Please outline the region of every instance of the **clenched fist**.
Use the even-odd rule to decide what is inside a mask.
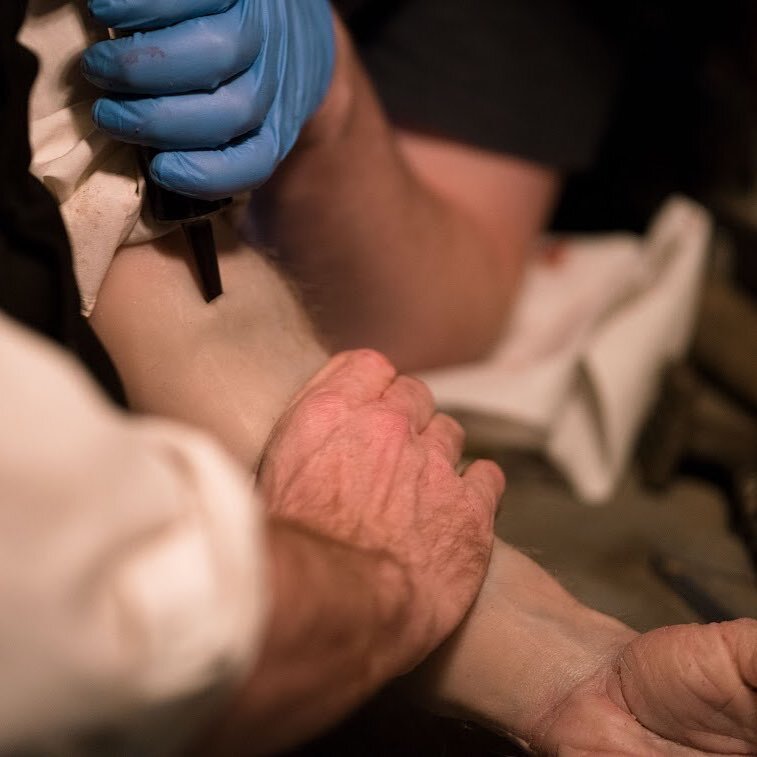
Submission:
[[[396,643],[385,665],[400,673],[418,663],[459,624],[480,588],[488,564],[493,538],[493,518],[505,481],[497,465],[487,461],[474,462],[461,476],[456,471],[463,445],[463,430],[449,417],[436,413],[433,398],[423,382],[397,374],[392,365],[380,354],[367,350],[339,354],[301,390],[274,430],[262,461],[258,483],[273,515],[294,522],[330,538],[385,557],[384,593],[396,621]]]

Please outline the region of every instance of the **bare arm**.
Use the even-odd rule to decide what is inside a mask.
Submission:
[[[757,744],[754,728],[755,698],[755,623],[681,627],[639,636],[617,621],[581,605],[531,559],[497,541],[483,589],[462,627],[419,673],[418,695],[436,705],[508,732],[540,751],[553,754],[562,745],[574,745],[588,753],[623,748],[630,754],[653,754],[661,735],[680,744],[693,743],[698,721],[711,724],[703,737],[724,746],[723,752],[749,753],[743,744]],[[285,287],[276,289],[270,267],[258,268],[254,252],[226,238],[221,260],[229,296],[221,310],[206,307],[190,274],[180,238],[121,253],[101,294],[95,324],[125,371],[127,392],[140,398],[140,406],[184,418],[213,431],[247,467],[258,460],[267,433],[310,369],[300,353],[317,366],[325,360]],[[304,735],[318,728],[320,703],[324,718],[335,717],[370,692],[374,680],[359,660],[351,682],[344,678],[362,642],[350,627],[340,649],[345,656],[319,657],[329,638],[328,625],[322,626],[312,653],[295,645],[299,620],[307,627],[315,587],[299,604],[287,590],[288,567],[284,562],[274,618],[288,622],[291,635],[275,630],[279,621],[274,619],[267,653],[270,666],[254,672],[246,697],[227,722],[231,749],[246,722],[273,726],[264,716],[282,703],[302,719],[292,723],[292,735]],[[377,567],[372,558],[355,556],[355,565],[333,583],[346,579],[345,597]],[[715,686],[710,692],[698,689],[702,679],[688,679],[676,665],[676,658],[701,660]],[[299,697],[319,674],[342,681],[334,699]],[[249,292],[277,291],[275,313],[289,312],[289,318],[266,319]],[[312,498],[297,518],[299,522],[323,522],[330,510]],[[328,574],[317,555],[295,556],[291,566],[314,559],[313,569],[292,571],[316,580]],[[275,677],[275,659],[290,664],[284,686],[254,686]],[[195,352],[206,350],[218,374],[198,369]],[[212,400],[220,381],[231,401]],[[349,566],[345,540],[332,547]],[[267,399],[269,416],[255,399],[260,390]],[[716,722],[718,708],[729,712],[722,725]],[[299,532],[291,538],[298,543],[308,538]],[[275,729],[260,737],[278,739]],[[271,693],[268,701],[259,700],[262,691]],[[300,352],[290,353],[287,338]],[[358,601],[356,616],[364,609],[371,611]],[[287,608],[302,612],[289,617]],[[688,699],[677,692],[693,691]],[[595,735],[604,741],[582,740]],[[281,311],[287,301],[294,309]]]
[[[259,658],[230,706],[196,746],[196,755],[272,754],[298,745],[338,720],[377,690],[393,666],[391,651],[397,635],[402,633],[402,588],[394,584],[384,556],[342,544],[280,520],[272,520],[269,527],[270,581],[274,590],[271,616]]]
[[[270,513],[291,525],[285,532],[273,531],[274,612],[260,664],[215,738],[234,755],[251,733],[264,752],[293,744],[329,724],[391,678],[416,665],[458,625],[480,586],[488,560],[493,510],[501,489],[501,475],[493,464],[478,463],[459,476],[453,470],[460,457],[463,431],[451,420],[435,414],[432,396],[421,383],[398,375],[386,359],[369,351],[336,356],[305,385],[292,405],[292,395],[325,359],[282,278],[253,250],[237,243],[228,229],[217,226],[226,294],[208,307],[193,280],[181,236],[120,252],[101,291],[93,323],[120,368],[129,399],[141,409],[187,420],[214,433],[248,469],[256,467],[266,438],[277,420],[258,482]]]
[[[254,471],[267,436],[294,394],[326,361],[326,353],[318,343],[293,291],[264,255],[241,242],[237,234],[221,219],[214,224],[225,294],[209,305],[205,303],[193,272],[190,256],[181,231],[147,244],[120,249],[102,286],[91,323],[108,349],[120,373],[132,409],[188,421],[213,433],[247,470]]]
[[[757,621],[745,619],[721,624],[673,626],[639,634],[618,621],[582,605],[531,559],[497,540],[485,583],[468,617],[453,637],[424,665],[414,683],[418,695],[441,710],[479,722],[514,738],[535,754],[609,754],[640,755],[755,754],[757,747]]]
[[[501,329],[519,283],[526,254],[540,232],[551,209],[559,183],[554,171],[509,157],[439,139],[396,132],[387,121],[342,26],[337,27],[337,71],[328,98],[291,155],[264,189],[258,218],[303,286],[310,310],[334,347],[372,346],[386,353],[403,371],[474,359],[489,349]]]

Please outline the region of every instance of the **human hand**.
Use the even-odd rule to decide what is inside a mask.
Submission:
[[[89,9],[96,19],[117,30],[137,31],[133,36],[97,43],[83,55],[83,74],[92,82],[113,94],[94,103],[93,118],[98,127],[119,140],[163,150],[152,160],[151,175],[156,182],[167,189],[203,199],[215,199],[258,186],[269,177],[294,144],[304,123],[315,113],[331,82],[334,59],[333,17],[327,0],[198,0],[182,3],[171,0],[89,0]]]
[[[261,462],[258,483],[272,514],[359,549],[388,558],[384,596],[390,597],[396,632],[391,640],[391,660],[383,663],[382,677],[385,681],[387,665],[395,676],[418,663],[459,624],[481,585],[487,567],[493,536],[493,516],[503,488],[503,475],[495,464],[485,461],[474,462],[461,477],[454,471],[462,453],[463,433],[456,421],[435,412],[433,398],[424,383],[398,374],[384,356],[365,350],[336,355],[301,391],[275,428]]]
[[[740,620],[721,624],[675,626],[658,629],[639,636],[625,644],[592,675],[580,682],[553,710],[553,715],[540,725],[538,737],[531,743],[537,753],[624,754],[635,756],[706,754],[713,755],[757,754],[757,620]]]
[[[744,620],[721,624],[672,626],[640,635],[619,621],[582,605],[531,559],[497,539],[484,585],[460,629],[409,680],[417,695],[434,709],[479,722],[510,735],[535,754],[605,754],[622,755],[757,754],[757,621]]]

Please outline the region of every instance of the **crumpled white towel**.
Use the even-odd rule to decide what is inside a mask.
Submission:
[[[31,171],[57,199],[72,246],[74,265],[82,300],[82,311],[88,315],[94,307],[98,291],[118,247],[147,241],[170,231],[172,227],[156,223],[145,208],[143,213],[144,182],[139,169],[135,148],[112,140],[97,131],[90,117],[91,104],[101,93],[85,81],[80,72],[80,56],[89,44],[107,37],[107,30],[94,24],[89,16],[85,0],[30,0],[25,21],[19,36],[19,41],[37,55],[41,66],[30,97],[30,139],[33,157]]]
[[[706,210],[683,198],[673,198],[663,207],[644,238],[624,234],[568,239],[558,256],[542,257],[531,264],[511,325],[492,355],[479,363],[435,371],[425,375],[440,405],[455,414],[463,423],[473,444],[515,446],[540,450],[563,472],[579,496],[589,503],[600,504],[611,495],[627,463],[639,428],[654,398],[664,365],[685,353],[692,331],[711,226]]]

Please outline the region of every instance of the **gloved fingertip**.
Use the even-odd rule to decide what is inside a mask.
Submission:
[[[108,79],[102,76],[101,71],[102,66],[97,51],[93,48],[89,48],[82,56],[80,62],[81,73],[89,82],[102,89],[108,89],[110,84]]]
[[[150,164],[150,177],[156,184],[170,191],[178,191],[175,181],[176,179],[176,172],[172,169],[171,164],[170,156],[163,153],[160,153],[154,157]]]
[[[90,111],[92,121],[97,128],[100,128],[101,119],[100,114],[100,101],[98,98],[93,104]]]
[[[88,77],[93,74],[92,56],[90,55],[90,51],[88,48],[82,55],[80,61],[80,69],[83,75]]]
[[[106,99],[100,98],[94,104],[91,111],[94,124],[100,129],[104,131],[115,131],[117,121],[115,105],[112,101]]]
[[[187,164],[182,153],[159,153],[153,160],[150,166],[150,176],[155,183],[167,190],[198,199],[211,201],[226,197],[230,193],[218,190],[220,189],[199,174],[192,177],[192,173],[196,171],[196,167]]]

